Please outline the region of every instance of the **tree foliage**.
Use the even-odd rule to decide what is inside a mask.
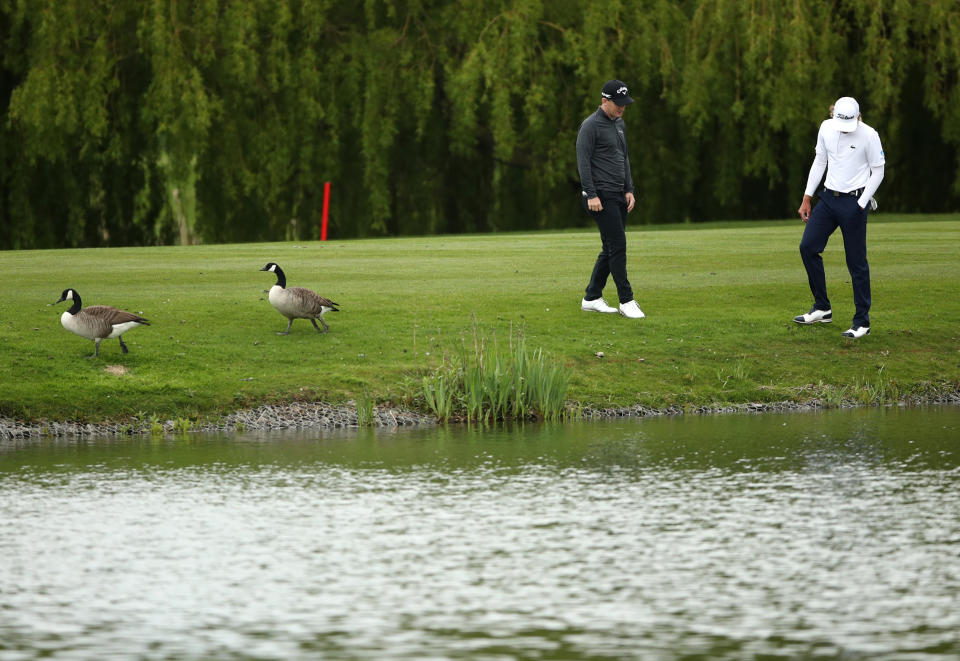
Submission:
[[[792,214],[802,192],[818,125],[835,97],[858,97],[866,121],[880,131],[889,163],[880,193],[885,209],[939,211],[960,209],[960,5],[954,0],[630,0],[487,0],[363,0],[146,0],[132,4],[93,0],[0,0],[0,99],[4,115],[0,130],[0,247],[91,246],[318,238],[324,181],[332,181],[331,234],[341,237],[555,228],[587,224],[579,205],[574,143],[579,124],[598,104],[600,86],[610,77],[625,80],[637,102],[625,113],[638,200],[635,222],[780,217]]]

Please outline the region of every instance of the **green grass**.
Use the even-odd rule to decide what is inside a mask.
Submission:
[[[421,386],[444,362],[473,351],[477,339],[504,351],[520,329],[529,349],[570,370],[567,398],[574,404],[604,407],[722,404],[823,398],[828,405],[846,399],[879,401],[957,387],[960,379],[960,216],[901,217],[881,215],[872,219],[868,239],[873,288],[872,335],[855,342],[840,339],[854,312],[839,231],[824,253],[835,323],[801,328],[789,320],[810,306],[810,296],[797,248],[802,230],[800,221],[639,228],[628,233],[629,272],[636,296],[648,318],[639,321],[579,311],[579,302],[600,243],[596,231],[180,247],[0,252],[0,343],[0,413],[17,417],[100,420],[152,414],[187,422],[267,401],[296,399],[392,404],[426,409]],[[62,329],[58,318],[67,305],[49,306],[67,286],[79,290],[85,305],[108,304],[140,313],[153,323],[124,335],[132,353],[122,356],[117,340],[103,341],[100,359],[88,359],[94,344]],[[330,332],[320,336],[306,320],[295,320],[290,337],[276,335],[287,323],[265,300],[274,275],[257,270],[270,260],[281,264],[291,286],[306,286],[341,304],[342,312],[327,314]],[[612,303],[617,296],[611,280],[605,293]],[[129,369],[120,375],[105,370],[113,364]]]

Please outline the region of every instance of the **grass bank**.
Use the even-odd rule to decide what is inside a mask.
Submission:
[[[648,317],[640,321],[579,311],[579,302],[600,243],[595,231],[341,241],[146,248],[0,252],[3,281],[0,299],[0,413],[13,417],[101,421],[143,413],[183,419],[216,414],[265,402],[296,399],[422,406],[421,380],[480,339],[490,348],[506,347],[521,329],[526,344],[569,370],[568,401],[597,407],[732,404],[748,402],[797,401],[881,390],[883,398],[957,387],[960,380],[960,216],[890,216],[872,218],[868,240],[873,286],[872,335],[853,343],[840,338],[854,314],[839,232],[824,255],[836,322],[801,328],[789,320],[811,305],[797,246],[803,226],[798,221],[639,228],[629,232],[629,272],[639,302]],[[117,340],[104,340],[99,360],[86,359],[94,344],[60,328],[59,317],[67,305],[49,306],[66,286],[79,290],[85,305],[108,304],[140,313],[153,324],[124,335],[132,353],[121,355]],[[276,335],[287,323],[265,300],[275,276],[257,270],[270,260],[281,264],[291,286],[306,286],[341,304],[342,312],[327,314],[331,332],[319,336],[306,320],[295,321],[290,337]],[[617,298],[611,280],[607,300]]]

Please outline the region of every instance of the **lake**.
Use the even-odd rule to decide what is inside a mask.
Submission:
[[[960,657],[960,406],[749,415],[693,416],[485,428],[472,427],[0,442],[0,659],[639,659],[949,659]]]

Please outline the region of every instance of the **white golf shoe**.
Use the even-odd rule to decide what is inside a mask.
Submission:
[[[635,300],[628,301],[630,302],[620,304],[619,309],[620,314],[628,318],[637,319],[641,319],[645,317],[645,315],[638,305]]]
[[[842,337],[851,338],[856,339],[864,336],[870,334],[870,328],[861,326],[859,327],[852,327],[846,331],[842,333]]]
[[[812,308],[808,313],[796,316],[793,321],[799,324],[807,325],[819,322],[822,323],[828,323],[832,322],[832,310],[819,310],[815,308]]]
[[[584,311],[591,311],[605,313],[617,313],[617,309],[608,305],[606,301],[601,297],[590,301],[583,299],[581,303],[581,309]]]

